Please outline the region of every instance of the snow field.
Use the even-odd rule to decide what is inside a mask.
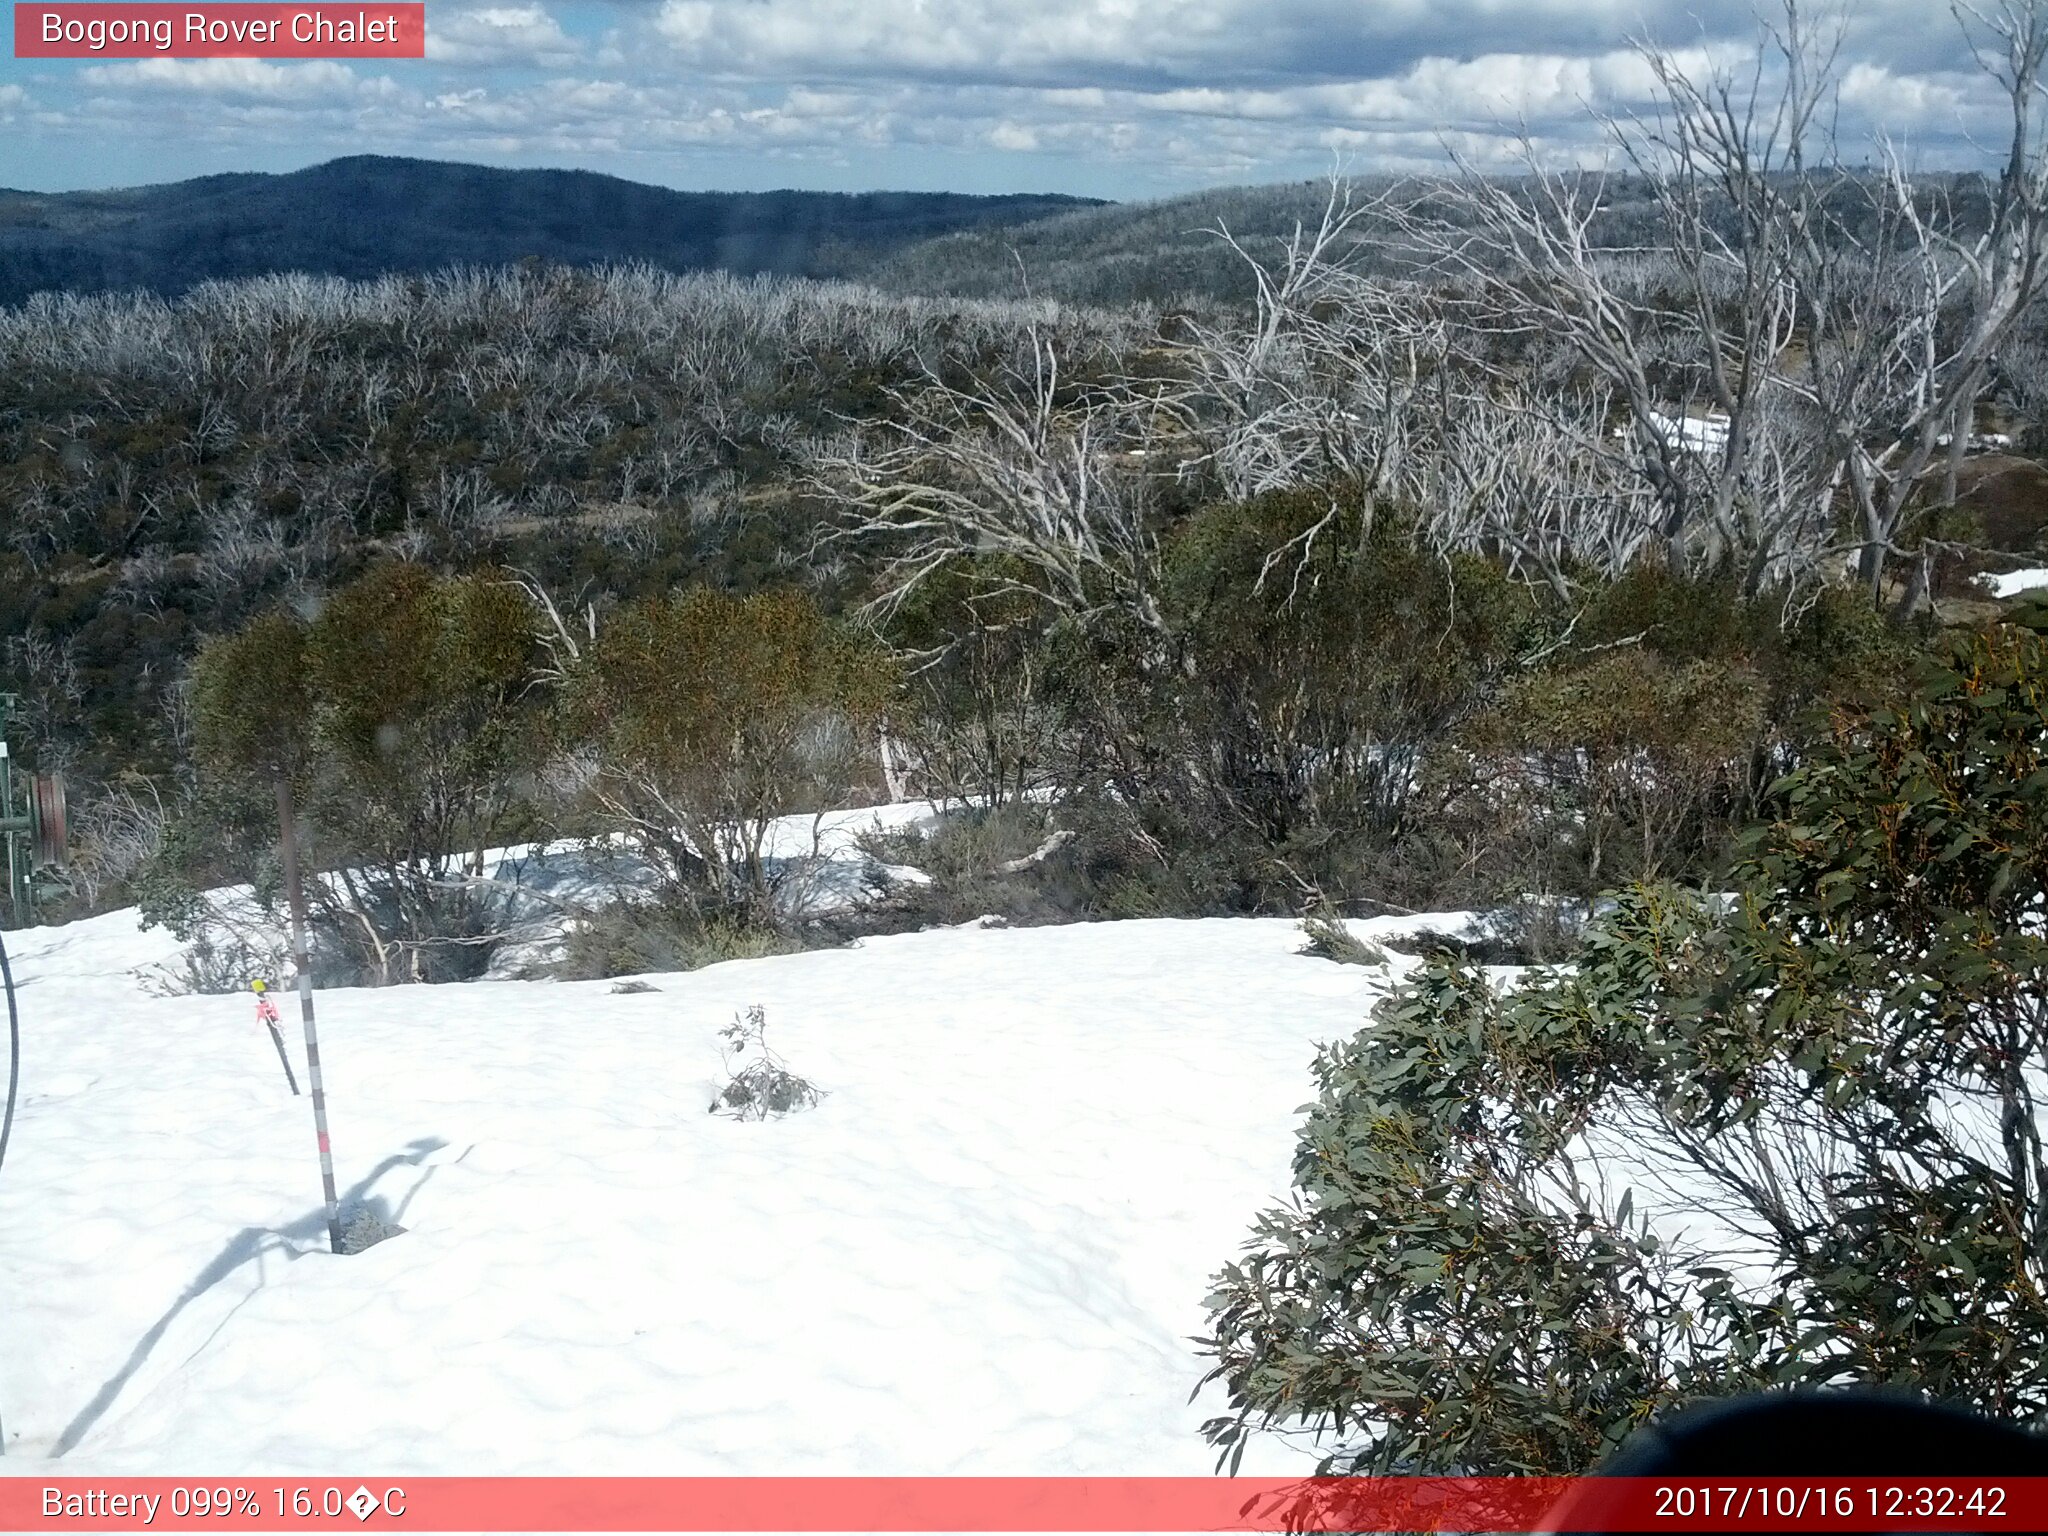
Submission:
[[[2024,592],[2048,586],[2048,569],[2028,568],[2014,571],[1982,574],[1977,579],[1978,584],[1989,591],[1992,596],[2001,599],[2009,598]]]
[[[1236,1253],[1256,1212],[1283,1193],[1314,1043],[1356,1030],[1387,976],[1301,956],[1292,921],[1206,920],[934,931],[654,978],[661,991],[614,996],[609,984],[499,983],[326,992],[317,997],[338,1175],[345,1197],[408,1229],[359,1256],[327,1254],[308,1099],[291,1097],[248,997],[148,997],[133,973],[175,949],[122,914],[11,936],[24,1024],[23,1104],[0,1186],[0,1411],[12,1470],[240,1476],[280,1473],[1202,1474],[1214,1464],[1196,1429],[1221,1398],[1191,1403],[1207,1278]],[[766,1007],[769,1043],[829,1094],[819,1110],[759,1125],[710,1116],[721,1027],[753,1002]],[[1276,1443],[1247,1458],[1246,1471],[1305,1471],[1312,1453]],[[303,1082],[296,1009],[286,1025]]]

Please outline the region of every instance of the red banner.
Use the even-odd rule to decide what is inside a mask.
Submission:
[[[167,1478],[0,1478],[0,1530],[113,1529],[248,1531],[317,1530],[528,1532],[1133,1532],[1929,1531],[2048,1532],[2048,1478],[1768,1479],[1335,1478],[1296,1480],[1205,1478],[368,1478],[199,1480]]]
[[[225,4],[116,3],[14,4],[14,56],[18,58],[424,58],[425,4],[395,3]]]

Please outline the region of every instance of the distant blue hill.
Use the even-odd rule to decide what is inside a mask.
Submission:
[[[680,192],[585,171],[517,170],[379,156],[355,156],[282,175],[232,174],[116,191],[48,194],[0,190],[0,305],[13,305],[40,289],[86,292],[141,288],[173,295],[199,282],[294,270],[356,278],[466,264],[499,265],[530,259],[575,265],[643,261],[670,269],[827,276],[858,270],[901,247],[951,232],[1031,220],[1095,205],[1096,200],[1046,195],[976,196],[950,193]]]

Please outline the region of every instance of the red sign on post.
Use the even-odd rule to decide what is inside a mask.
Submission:
[[[370,3],[252,4],[98,3],[14,4],[14,57],[19,58],[255,58],[278,59],[345,58],[424,58],[426,6],[422,3]]]

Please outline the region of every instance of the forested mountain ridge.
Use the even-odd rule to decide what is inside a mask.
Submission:
[[[1006,299],[1031,294],[1084,304],[1178,306],[1252,302],[1253,280],[1245,254],[1269,260],[1300,231],[1312,236],[1323,220],[1332,185],[1327,178],[1207,189],[1153,200],[1069,207],[1016,223],[993,221],[959,227],[901,247],[875,250],[846,274],[899,293]],[[1383,276],[1413,275],[1422,256],[1401,233],[1406,222],[1457,214],[1443,204],[1435,178],[1380,176],[1344,179],[1356,214],[1336,236],[1331,250],[1352,270]],[[1656,189],[1640,174],[1588,173],[1562,179],[1551,189],[1586,205],[1588,241],[1606,251],[1662,249],[1672,237]],[[1774,170],[1764,179],[1788,197],[1819,196],[1841,230],[1872,239],[1871,194],[1879,179],[1870,169],[1829,164],[1811,166],[1802,178]],[[1983,230],[1989,185],[1978,172],[1926,172],[1909,178],[1924,216],[1949,218],[1975,235]],[[1738,240],[1739,212],[1717,188],[1701,190],[1705,218],[1730,240]],[[1487,179],[1523,200],[1547,195],[1524,175]]]
[[[554,672],[577,675],[584,748],[684,672],[647,656],[704,655],[757,630],[814,651],[834,624],[907,666],[872,763],[901,781],[899,745],[938,793],[992,804],[1058,782],[1154,818],[1097,840],[1111,874],[1044,907],[1069,914],[1283,909],[1313,891],[1436,911],[1543,889],[1587,900],[1619,877],[1675,869],[1705,879],[1812,705],[1890,686],[1901,653],[1947,622],[1997,621],[1979,573],[2048,564],[2048,517],[2036,503],[2048,386],[2048,263],[2030,257],[1960,282],[1955,255],[1990,233],[2020,253],[2048,249],[2048,219],[2014,176],[1807,168],[1739,146],[1740,185],[1566,171],[1227,188],[1146,204],[781,194],[694,198],[597,177],[375,160],[70,199],[0,198],[0,238],[177,265],[181,238],[229,277],[170,293],[54,291],[0,310],[0,689],[20,695],[10,746],[78,791],[81,903],[108,900],[176,826],[196,828],[180,879],[235,883],[193,731],[280,687],[245,678],[224,714],[198,708],[194,668],[211,645],[309,622],[351,592],[319,643],[353,657],[361,605],[527,602],[514,649],[554,646]],[[1460,823],[1472,764],[1519,774],[1538,759],[1575,781],[1481,826]],[[597,826],[584,786],[515,796],[528,820],[489,828],[485,847]],[[1643,752],[1669,754],[1674,799],[1643,810],[1620,789]],[[601,688],[576,657],[622,614],[620,671]],[[332,829],[341,859],[370,835],[352,812]],[[662,721],[705,720],[700,700],[667,700]],[[334,677],[386,677],[385,663],[346,661]],[[512,754],[491,771],[555,772]],[[962,917],[997,908],[963,887]],[[511,734],[540,744],[565,718]]]
[[[1093,205],[1084,199],[1035,195],[977,196],[951,193],[681,192],[584,171],[516,170],[378,156],[354,156],[282,175],[230,174],[140,188],[53,194],[0,190],[0,305],[15,304],[42,289],[82,293],[141,288],[173,296],[198,283],[296,270],[355,279],[465,265],[501,265],[529,258],[575,266],[642,261],[673,271],[717,268],[744,274],[839,275],[902,245],[965,227],[1022,221]]]

